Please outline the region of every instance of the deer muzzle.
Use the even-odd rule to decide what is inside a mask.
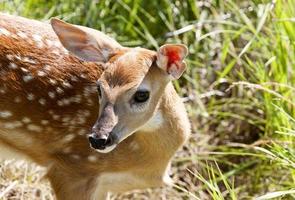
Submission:
[[[115,136],[112,132],[118,121],[117,117],[114,112],[114,106],[111,104],[107,104],[104,108],[99,118],[96,122],[92,129],[90,136],[88,137],[90,145],[93,149],[100,150],[104,150],[109,147],[116,145],[115,142]]]

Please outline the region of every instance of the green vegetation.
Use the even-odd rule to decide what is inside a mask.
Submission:
[[[279,0],[275,1],[259,0],[224,1],[220,0],[201,1],[189,0],[163,0],[159,1],[129,0],[62,0],[5,0],[0,2],[0,10],[14,14],[42,20],[55,16],[72,23],[85,25],[105,32],[116,38],[122,44],[128,46],[141,46],[154,49],[165,43],[185,43],[189,48],[188,69],[182,79],[174,84],[178,91],[184,96],[191,119],[193,130],[193,134],[189,142],[174,160],[173,177],[177,184],[172,188],[119,195],[117,199],[166,199],[240,199],[295,199],[295,70],[295,0]]]

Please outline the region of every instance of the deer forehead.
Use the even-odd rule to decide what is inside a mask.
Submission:
[[[147,73],[153,61],[153,53],[147,50],[138,48],[133,49],[122,53],[122,52],[115,56],[107,66],[107,68],[101,78],[101,80],[107,83],[110,88],[121,87],[125,86],[127,87],[139,85]]]

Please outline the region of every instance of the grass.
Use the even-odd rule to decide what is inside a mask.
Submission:
[[[1,0],[0,10],[14,14],[42,20],[55,16],[75,24],[80,24],[101,30],[116,38],[122,44],[128,46],[142,46],[154,49],[165,43],[180,42],[186,44],[189,48],[188,68],[186,74],[175,85],[179,93],[184,96],[192,124],[193,134],[190,140],[174,159],[172,176],[176,183],[175,187],[141,191],[118,195],[113,199],[212,199],[216,200],[227,199],[295,199],[295,98],[295,0],[269,1],[265,0],[239,1],[229,0],[225,1],[215,0],[208,1],[180,0],[147,1],[141,0],[112,0],[92,1],[68,0],[62,1],[46,0]],[[4,199],[52,199],[48,183],[39,180],[39,169],[26,164],[14,164],[3,162],[0,168],[0,197]],[[35,172],[28,176],[28,170]]]

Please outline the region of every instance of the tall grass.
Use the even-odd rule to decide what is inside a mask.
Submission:
[[[42,20],[55,16],[75,24],[80,24],[98,29],[111,35],[125,46],[142,46],[154,49],[165,43],[181,42],[189,46],[188,70],[182,79],[174,84],[180,94],[184,96],[191,119],[194,134],[189,142],[173,161],[173,179],[177,181],[175,187],[153,192],[120,195],[118,199],[127,197],[137,199],[147,197],[153,199],[256,199],[294,199],[295,177],[295,87],[295,0],[269,1],[265,0],[239,1],[230,0],[224,1],[167,0],[155,1],[133,0],[84,0],[67,0],[61,1],[47,0],[5,0],[0,3],[0,10],[14,14]]]

